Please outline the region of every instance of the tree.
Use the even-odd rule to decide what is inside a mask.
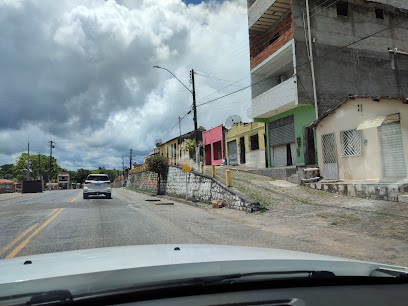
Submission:
[[[107,174],[110,180],[113,181],[121,172],[120,170],[112,169],[113,170],[102,168],[100,166],[99,171],[99,173],[102,174]]]
[[[0,167],[0,178],[9,179],[15,178],[14,177],[14,164],[5,164],[1,166]]]
[[[182,147],[182,151],[187,151],[189,153],[189,157],[192,159],[194,158],[195,154],[195,141],[191,139],[185,139],[181,146]]]
[[[38,154],[30,154],[30,179],[37,179],[41,175],[43,176],[45,181],[49,181],[49,156],[44,155],[40,153],[41,169],[41,174],[39,164],[39,158]],[[26,180],[27,176],[28,153],[22,153],[17,159],[13,170],[13,176],[18,180]],[[58,174],[65,170],[59,166],[56,159],[52,156],[52,179],[56,180]]]
[[[77,183],[82,183],[86,180],[87,176],[91,173],[91,171],[86,169],[80,168],[81,169],[77,169],[77,171],[73,172],[72,176],[71,181]]]
[[[168,158],[160,155],[155,155],[148,158],[147,158],[146,162],[149,170],[158,174],[158,182],[157,193],[160,194],[160,185],[161,179],[164,179],[167,174],[169,163]]]

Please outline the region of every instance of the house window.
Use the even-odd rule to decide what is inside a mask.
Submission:
[[[355,129],[352,130],[342,131],[340,132],[341,152],[341,156],[343,157],[354,156],[358,156],[362,154],[361,133],[362,132]]]
[[[337,15],[342,16],[348,16],[348,2],[337,2],[336,6],[337,10]]]
[[[250,136],[250,148],[251,150],[255,150],[259,149],[259,138],[258,134],[253,134],[255,135]]]
[[[375,9],[375,12],[376,18],[380,19],[384,19],[384,13],[383,9]]]

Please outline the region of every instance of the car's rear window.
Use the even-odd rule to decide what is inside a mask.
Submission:
[[[87,180],[92,181],[109,181],[109,177],[107,176],[89,175],[91,176],[88,176]]]

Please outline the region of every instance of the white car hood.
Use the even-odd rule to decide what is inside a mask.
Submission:
[[[153,282],[238,273],[246,273],[272,271],[332,271],[335,275],[360,276],[369,276],[372,271],[378,268],[389,268],[407,271],[405,268],[321,255],[274,249],[211,245],[141,245],[80,250],[29,256],[0,260],[0,291],[2,296],[30,292],[44,291],[64,289],[69,290],[72,294],[127,286]]]

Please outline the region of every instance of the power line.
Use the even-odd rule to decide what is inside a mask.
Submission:
[[[231,85],[237,82],[238,81],[231,81],[223,79],[218,78],[211,76],[206,75],[201,73],[197,73],[197,71],[195,74],[200,76],[209,78],[221,81],[232,83]],[[236,86],[243,87],[239,85],[238,85],[234,85]]]
[[[408,19],[405,19],[385,28],[375,32],[371,34],[354,41],[350,43],[340,47],[335,50],[314,58],[313,62],[314,62],[335,53],[348,47],[352,45],[362,41],[386,30],[401,24],[408,21]],[[236,93],[252,87],[266,81],[269,78],[266,78],[253,84],[247,86],[225,95],[211,100],[197,105],[197,107],[205,105],[209,103],[211,103],[228,96],[232,95]],[[290,71],[297,69],[297,68],[305,65],[310,63],[312,61],[307,61],[303,63],[287,70],[286,70],[283,74]]]
[[[179,122],[177,122],[167,133],[162,136],[162,139],[164,139],[174,128],[178,126]],[[190,114],[192,110],[188,111],[185,115],[182,115],[184,116],[180,118],[180,122],[188,115]]]
[[[253,47],[258,47],[262,44],[264,43],[263,40],[266,36],[270,34],[270,31],[266,31],[266,32],[255,39],[249,42],[249,43],[253,45]],[[215,71],[222,65],[220,64],[225,64],[225,60],[229,58],[229,54],[227,54],[222,57],[222,61],[218,64],[209,68],[211,69],[206,71]],[[319,10],[314,12],[310,17],[312,17],[319,13],[330,6],[331,6],[338,2],[340,0],[336,0],[332,3],[331,3]],[[245,46],[238,48],[236,54],[240,54],[240,55],[247,51],[247,48]],[[322,3],[309,10],[309,12],[316,10],[321,6],[327,3],[330,0],[327,0]],[[282,24],[281,23],[282,28],[286,27],[290,25],[292,21],[290,20]],[[297,16],[292,16],[292,20],[299,18],[303,16],[303,12]],[[233,61],[234,61],[239,58],[238,57],[236,58],[231,60],[226,63],[229,63]],[[229,53],[232,54],[236,51]],[[241,50],[243,48],[243,53]],[[318,2],[317,0],[315,3]]]

